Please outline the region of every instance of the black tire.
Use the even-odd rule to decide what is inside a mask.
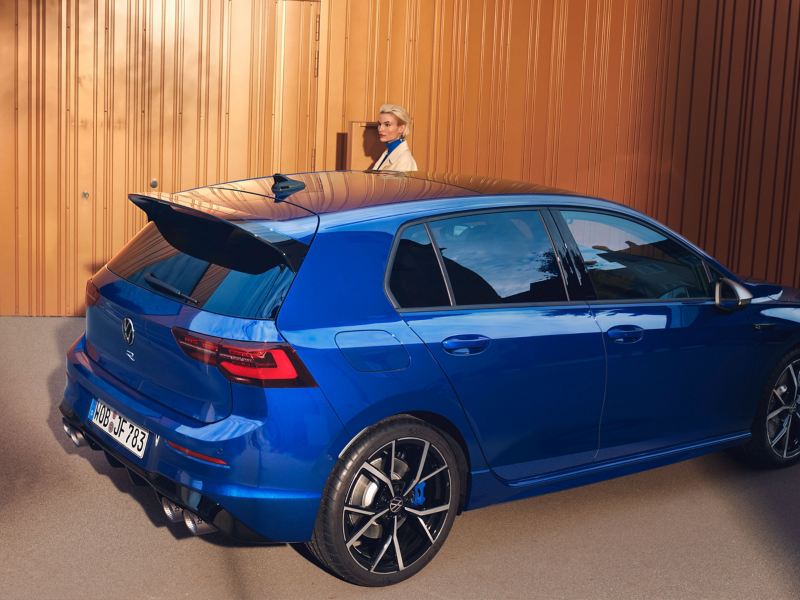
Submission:
[[[775,369],[770,373],[765,387],[761,394],[757,411],[752,426],[752,436],[748,443],[741,448],[741,454],[749,463],[762,468],[778,468],[793,465],[800,459],[800,380],[800,350],[795,350],[783,358]]]
[[[462,482],[454,449],[455,443],[443,432],[416,418],[401,415],[386,420],[366,430],[346,451],[338,461],[326,485],[309,549],[326,568],[344,580],[363,586],[386,586],[408,579],[429,563],[442,546],[451,528],[459,508]]]

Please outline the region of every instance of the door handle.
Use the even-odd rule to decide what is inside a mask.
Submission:
[[[644,329],[635,325],[620,325],[610,328],[607,332],[608,337],[616,343],[625,343],[627,344],[639,342],[643,337]]]
[[[468,355],[480,353],[487,348],[490,342],[490,338],[481,335],[473,334],[462,335],[449,337],[442,341],[442,345],[445,351],[451,354],[458,355]]]

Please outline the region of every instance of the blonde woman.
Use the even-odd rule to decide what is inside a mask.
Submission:
[[[411,119],[409,113],[402,106],[391,104],[383,104],[379,110],[378,127],[379,139],[387,145],[386,149],[373,166],[371,170],[382,171],[417,171],[417,165],[405,139],[405,135],[409,133]]]

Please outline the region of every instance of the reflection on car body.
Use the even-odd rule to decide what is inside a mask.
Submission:
[[[131,194],[131,200],[148,215],[149,224],[88,282],[86,332],[68,351],[68,382],[61,408],[67,433],[79,444],[84,440],[157,491],[169,519],[184,519],[193,534],[219,529],[234,538],[307,543],[322,565],[351,582],[383,586],[411,577],[434,557],[461,511],[587,483],[735,446],[749,460],[776,467],[800,459],[800,305],[796,289],[744,281],[694,245],[646,216],[618,204],[518,182],[420,173],[326,172],[279,178],[283,191],[272,193],[273,177],[236,181],[174,194]],[[109,433],[92,418],[97,405],[130,423],[137,444]],[[127,341],[122,323],[136,333]]]

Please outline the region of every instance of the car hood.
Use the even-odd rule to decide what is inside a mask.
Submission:
[[[787,303],[800,304],[800,289],[787,286],[783,286],[785,287],[780,287],[775,301]]]
[[[753,295],[754,302],[777,302],[791,304],[800,304],[800,289],[788,286],[784,286],[753,280],[745,280],[744,282]]]

